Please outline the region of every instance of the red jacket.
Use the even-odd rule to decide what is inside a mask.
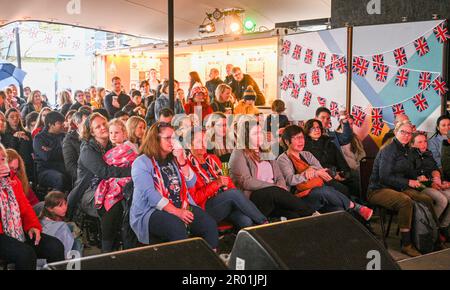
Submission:
[[[183,106],[187,115],[196,113],[195,112],[195,108],[196,104],[191,100]],[[209,104],[203,103],[202,104],[202,117],[203,121],[206,117],[206,116],[213,113],[213,109],[212,108]]]
[[[195,186],[189,190],[190,195],[194,200],[197,205],[203,209],[205,209],[205,205],[207,201],[211,198],[215,196],[220,188],[218,182],[214,181],[207,184],[199,173],[197,168],[195,168],[190,162],[190,165],[197,177]],[[221,162],[219,158],[213,154],[208,154],[220,167],[222,166]],[[227,187],[229,189],[236,188],[232,181],[230,177],[228,177],[228,183]]]
[[[35,228],[42,232],[42,227],[37,216],[35,212],[28,201],[28,200],[23,191],[22,185],[19,179],[16,176],[10,179],[10,183],[13,190],[20,209],[22,223],[25,234],[32,228]],[[3,234],[3,227],[0,218],[0,234]]]

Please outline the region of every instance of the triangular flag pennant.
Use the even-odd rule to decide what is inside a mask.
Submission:
[[[291,45],[291,42],[289,40],[285,40],[283,43],[282,49],[282,53],[286,55],[289,54]]]
[[[422,112],[426,110],[429,106],[427,101],[423,93],[420,93],[418,94],[412,98],[412,100],[415,106],[418,111],[418,112]]]
[[[332,67],[331,65],[327,65],[325,68],[325,76],[327,81],[329,81],[333,80],[334,76]]]
[[[396,104],[392,106],[392,108],[395,118],[397,115],[401,115],[405,114],[405,111],[402,103],[398,103],[400,104]]]
[[[434,29],[434,33],[437,39],[440,43],[444,43],[446,40],[450,39],[450,37],[448,29],[445,24],[445,22],[439,25]]]
[[[298,60],[300,59],[301,52],[302,50],[302,46],[298,45],[295,45],[294,52],[293,50],[292,57],[293,59]]]
[[[398,66],[402,66],[406,64],[408,61],[404,46],[400,48],[394,50],[394,55],[396,62]]]
[[[318,102],[321,107],[326,107],[326,101],[327,101],[326,99],[319,96],[320,97],[317,97]]]
[[[317,60],[317,66],[321,68],[323,68],[325,66],[326,58],[326,53],[322,52],[320,52]]]
[[[380,136],[382,131],[384,127],[384,123],[382,122],[378,123],[373,123],[372,126],[371,130],[371,134],[375,136]]]
[[[389,72],[389,66],[383,64],[379,64],[378,66],[378,70],[376,72],[376,80],[380,82],[386,82]]]
[[[304,95],[303,101],[303,105],[305,105],[305,106],[309,107],[311,102],[312,96],[312,94],[310,92],[306,91]]]
[[[331,116],[333,117],[337,117],[335,118],[339,117],[339,112],[338,103],[334,102],[333,100],[330,104],[330,108]]]
[[[294,84],[294,88],[292,89],[291,96],[292,97],[295,99],[298,99],[300,91],[300,86],[298,84]]]
[[[434,80],[433,85],[433,87],[436,92],[437,92],[440,97],[442,97],[448,92],[448,88],[445,81],[440,77],[438,77]]]
[[[432,74],[429,72],[421,72],[419,78],[418,86],[420,90],[425,90],[430,86],[431,82]]]
[[[307,74],[305,73],[301,73],[300,76],[300,87],[303,88],[307,87]]]
[[[320,79],[319,70],[314,70],[312,73],[312,84],[315,85],[319,85],[320,83]]]
[[[421,37],[414,41],[414,45],[419,56],[423,56],[427,54],[430,50],[427,42],[425,38],[425,37],[421,36],[423,37]]]
[[[396,76],[395,83],[397,86],[402,87],[406,87],[408,83],[409,75],[409,70],[405,69],[399,69]]]
[[[382,123],[383,121],[383,115],[382,108],[373,108],[372,111],[372,123]]]
[[[313,50],[311,49],[307,49],[305,56],[304,62],[307,64],[311,64],[312,63],[313,55]]]

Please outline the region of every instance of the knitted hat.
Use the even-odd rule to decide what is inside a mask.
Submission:
[[[255,101],[257,96],[256,97],[256,93],[251,85],[250,84],[244,92],[243,96],[244,100],[251,100]]]
[[[199,94],[203,94],[205,97],[208,96],[208,92],[206,88],[200,84],[199,83],[195,83],[191,91],[190,97],[192,98],[196,95]]]

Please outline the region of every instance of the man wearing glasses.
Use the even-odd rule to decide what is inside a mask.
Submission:
[[[251,85],[256,93],[257,97],[255,103],[256,107],[257,106],[265,105],[265,97],[259,88],[256,82],[250,75],[242,73],[241,69],[238,67],[233,67],[232,73],[234,80],[232,84],[232,92],[236,97],[239,102],[243,97],[243,95],[248,86]]]

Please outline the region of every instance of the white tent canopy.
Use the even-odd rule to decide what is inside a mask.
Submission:
[[[167,0],[17,0],[13,1],[7,0],[0,0],[0,26],[16,21],[27,20],[34,20],[61,23],[98,29],[121,33],[125,33],[137,36],[167,40],[168,23]],[[320,18],[329,18],[331,14],[331,0],[240,0],[175,0],[175,40],[182,40],[198,38],[198,27],[205,17],[206,12],[211,13],[216,8],[222,9],[229,8],[240,8],[245,10],[245,16],[252,17],[256,22],[258,27],[263,26],[272,29],[275,23]],[[81,8],[80,13],[71,14],[67,9],[68,3],[79,3]],[[77,12],[75,9],[70,12]]]

